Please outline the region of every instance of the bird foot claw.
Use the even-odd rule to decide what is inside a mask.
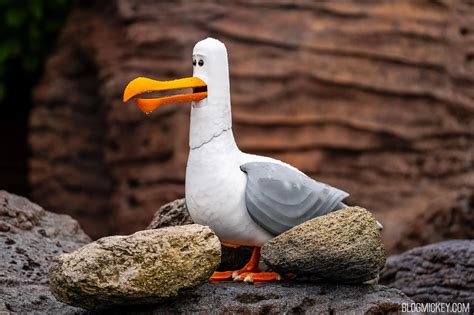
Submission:
[[[250,260],[241,270],[232,271],[214,272],[209,281],[212,283],[222,281],[230,281],[250,283],[261,283],[268,282],[277,281],[281,280],[281,276],[275,272],[262,272],[258,266],[260,258],[260,247],[255,247]]]
[[[233,271],[232,274],[232,279],[237,280],[235,279],[239,278],[240,272],[239,273],[240,269],[239,271]]]
[[[242,281],[246,283],[263,283],[267,282],[280,281],[281,277],[278,273],[274,272],[244,272],[234,279],[234,281]]]
[[[210,277],[209,281],[212,283],[224,281],[229,281],[249,283],[263,283],[267,282],[280,281],[281,277],[278,273],[274,272],[245,272],[227,271],[222,272],[216,272]]]

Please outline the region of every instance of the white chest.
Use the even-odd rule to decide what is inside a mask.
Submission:
[[[191,152],[188,161],[186,172],[186,200],[191,216],[196,223],[207,225],[215,229],[224,225],[228,225],[231,218],[246,210],[245,205],[245,197],[246,177],[244,173],[240,170],[238,161],[230,157],[226,158],[217,154],[206,154],[203,157],[202,152]]]
[[[218,138],[201,148],[190,151],[186,172],[185,190],[187,207],[194,222],[200,224],[209,226],[223,242],[245,245],[261,246],[265,242],[272,237],[252,220],[246,208],[245,195],[247,177],[240,169],[243,154],[236,148],[231,132]],[[232,137],[228,142],[227,136]]]

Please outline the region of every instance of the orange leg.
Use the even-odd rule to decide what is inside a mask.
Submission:
[[[260,247],[255,247],[252,253],[252,255],[249,261],[242,269],[234,271],[214,272],[214,273],[209,280],[210,282],[227,281],[232,279],[235,281],[239,281],[259,283],[280,280],[281,278],[279,274],[275,272],[262,272],[259,268],[258,264],[260,259]]]

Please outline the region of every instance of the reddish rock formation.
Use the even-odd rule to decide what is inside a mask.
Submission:
[[[474,189],[474,57],[474,7],[465,1],[426,2],[420,1],[324,3],[281,1],[277,3],[246,0],[223,4],[217,1],[170,3],[117,0],[89,6],[81,1],[72,13],[46,69],[46,74],[35,92],[36,106],[32,113],[30,142],[32,149],[31,172],[32,198],[49,209],[64,210],[79,220],[86,231],[95,237],[114,232],[127,233],[145,227],[160,206],[184,195],[183,183],[187,155],[189,105],[168,105],[146,117],[134,105],[121,103],[121,94],[128,80],[141,75],[159,79],[169,79],[191,75],[191,53],[194,43],[207,36],[214,36],[225,42],[229,51],[234,128],[237,141],[242,150],[272,156],[292,164],[314,177],[351,192],[349,203],[370,209],[385,226],[384,235],[388,250],[392,252],[412,220],[427,210],[434,199],[449,196],[463,188]]]
[[[452,239],[474,239],[474,192],[466,189],[462,191],[445,194],[436,199],[420,214],[412,221],[407,223],[407,226],[399,239],[396,243],[396,249],[400,251],[404,249],[411,248],[421,245],[435,243],[443,240]]]

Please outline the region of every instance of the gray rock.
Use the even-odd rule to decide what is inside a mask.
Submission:
[[[398,311],[402,303],[410,303],[414,302],[400,291],[383,286],[363,285],[327,285],[303,283],[275,283],[260,285],[244,285],[240,283],[223,283],[221,284],[206,284],[192,291],[183,292],[180,296],[164,304],[151,306],[141,309],[134,308],[128,309],[120,309],[120,314],[269,314],[385,314]],[[114,314],[114,309],[109,313]]]
[[[148,225],[147,229],[156,229],[164,227],[185,225],[194,223],[188,212],[184,198],[182,199],[178,199],[162,206],[154,215],[152,222]]]
[[[186,207],[185,198],[179,199],[164,205],[156,212],[152,221],[146,229],[156,229],[171,226],[178,226],[190,224],[194,223]],[[253,248],[252,247],[242,246],[237,248],[233,248],[225,246],[221,246],[221,263],[217,270],[223,271],[240,269],[248,262],[251,256]]]
[[[267,242],[262,249],[262,257],[264,262],[274,270],[283,273],[291,272],[297,275],[307,276],[316,279],[340,283],[359,283],[376,278],[384,265],[386,258],[385,252],[376,221],[372,214],[363,208],[352,207],[333,212],[327,215],[315,218],[295,227]]]
[[[52,262],[56,261],[55,255],[71,251],[90,241],[78,226],[76,222],[67,216],[52,214],[23,198],[0,191],[0,221],[8,232],[0,232],[0,314],[86,314],[86,311],[60,303],[51,296],[48,285],[48,272]],[[141,306],[122,307],[118,309],[111,309],[107,313],[118,314],[205,313],[227,313],[231,312],[248,313],[325,313],[329,312],[340,313],[350,312],[361,313],[375,313],[396,311],[401,303],[413,302],[399,291],[382,286],[360,285],[324,285],[297,283],[278,283],[252,286],[240,284],[227,283],[225,284],[205,284],[195,289],[182,290],[178,296],[160,304]],[[149,303],[159,303],[161,299],[151,299]]]
[[[0,191],[0,314],[8,313],[29,314],[74,314],[80,312],[80,310],[57,301],[51,294],[49,288],[49,274],[50,268],[59,254],[71,252],[90,241],[89,237],[83,232],[76,221],[66,215],[60,215],[48,212],[39,206],[22,197],[17,196],[4,191]]]
[[[220,263],[220,244],[216,235],[207,227],[195,224],[184,226],[140,231],[128,236],[116,236],[106,237],[87,245],[72,253],[60,256],[58,265],[53,268],[51,276],[51,290],[57,299],[66,303],[89,309],[96,309],[108,307],[115,305],[125,305],[155,303],[177,295],[181,290],[195,287],[205,283]]]
[[[451,240],[415,248],[399,255],[389,257],[385,267],[382,271],[380,281],[385,284],[391,287],[400,289],[415,301],[420,303],[433,302],[444,302],[448,303],[459,302],[470,303],[471,307],[474,307],[474,240]]]

